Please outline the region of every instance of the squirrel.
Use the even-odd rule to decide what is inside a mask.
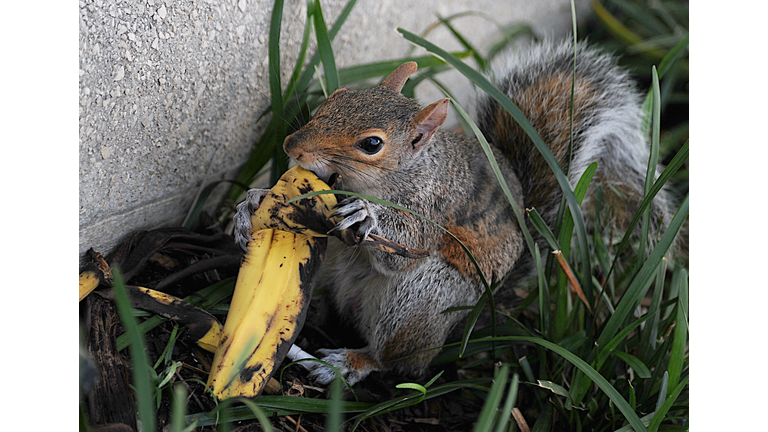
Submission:
[[[401,88],[418,67],[413,61],[400,66],[376,87],[358,90],[339,89],[331,94],[308,123],[284,140],[284,151],[297,163],[327,182],[335,173],[341,176],[341,189],[389,201],[424,215],[449,230],[469,248],[489,283],[526,277],[533,268],[518,222],[477,139],[440,129],[448,116],[449,98],[425,106],[401,94]],[[381,251],[331,242],[316,286],[328,289],[336,310],[354,325],[369,345],[361,349],[320,349],[317,354],[339,370],[351,386],[377,370],[390,370],[421,377],[454,326],[467,316],[468,311],[444,313],[449,308],[474,305],[485,290],[475,267],[459,244],[443,231],[417,216],[357,197],[342,199],[334,214],[344,217],[334,229],[354,229],[360,239],[374,233],[410,247],[430,251],[428,258],[411,259]],[[616,226],[627,226],[643,196],[649,152],[648,141],[641,128],[643,116],[638,93],[627,72],[617,66],[615,58],[583,43],[577,44],[573,104],[573,150],[570,156],[571,134],[570,109],[574,52],[572,43],[544,41],[516,54],[498,73],[497,85],[524,113],[575,185],[589,164],[597,160],[598,167],[582,206],[585,217],[594,217],[595,187],[603,187],[603,203],[612,209]],[[552,227],[563,195],[553,173],[521,127],[489,96],[478,101],[477,124],[491,145],[497,163],[520,209],[535,208]],[[653,238],[668,225],[674,210],[668,193],[662,189],[651,206]],[[250,214],[258,205],[258,199],[248,198],[238,208],[236,238],[242,245],[248,234]],[[320,364],[311,371],[311,378],[323,385],[335,378],[333,370]]]

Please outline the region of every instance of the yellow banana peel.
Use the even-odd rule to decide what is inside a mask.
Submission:
[[[251,241],[247,245],[248,252],[243,259],[219,346],[214,357],[208,382],[218,400],[239,396],[254,397],[260,394],[277,366],[286,355],[302,326],[312,293],[312,284],[325,252],[327,231],[334,225],[328,219],[337,201],[333,194],[320,195],[289,203],[290,199],[315,190],[329,190],[328,186],[312,173],[300,167],[296,167],[286,172],[264,199],[252,217]]]

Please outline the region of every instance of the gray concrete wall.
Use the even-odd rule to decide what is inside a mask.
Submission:
[[[121,238],[135,230],[180,224],[201,186],[218,179],[233,178],[238,168],[246,159],[263,126],[255,121],[269,105],[268,60],[268,32],[273,2],[261,0],[198,1],[178,0],[80,0],[80,109],[79,113],[80,161],[80,254],[90,246],[106,254]],[[439,2],[379,0],[360,0],[332,45],[339,67],[404,56],[412,46],[395,31],[398,26],[418,34],[436,21],[436,14],[446,16],[465,11],[480,11],[505,25],[528,21],[537,31],[561,35],[571,32],[569,0],[443,0]],[[281,49],[284,84],[298,54],[306,13],[306,0],[285,0]],[[484,18],[473,16],[455,20],[455,26],[481,48],[498,35],[496,27]],[[322,0],[327,25],[334,22],[347,0]],[[460,49],[446,30],[432,32],[428,39],[447,49]],[[587,15],[586,1],[579,0],[578,16]]]

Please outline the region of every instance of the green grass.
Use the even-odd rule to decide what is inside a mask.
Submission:
[[[237,201],[247,186],[270,162],[273,182],[288,165],[280,146],[286,135],[306,121],[329,93],[342,86],[365,86],[387,74],[404,61],[416,60],[420,69],[403,91],[411,95],[415,84],[432,81],[441,72],[453,67],[497,100],[521,124],[548,161],[564,191],[566,210],[558,226],[548,227],[532,214],[515,209],[522,228],[528,216],[552,248],[565,249],[566,268],[572,268],[589,307],[569,290],[563,273],[551,273],[555,261],[544,256],[526,231],[526,242],[538,272],[524,301],[515,309],[494,310],[499,319],[491,329],[476,328],[473,321],[483,308],[496,307],[490,287],[475,307],[461,339],[447,344],[435,362],[435,376],[427,382],[406,382],[389,389],[391,397],[375,402],[342,400],[339,384],[329,399],[261,396],[252,400],[221,403],[213,410],[199,411],[185,387],[171,378],[176,330],[153,367],[146,355],[142,335],[163,321],[153,316],[138,326],[117,281],[115,299],[127,332],[118,341],[120,348],[130,347],[138,413],[145,430],[153,430],[158,416],[158,401],[171,401],[170,430],[228,430],[232,422],[256,422],[266,429],[284,430],[276,419],[318,416],[329,431],[341,424],[360,431],[375,417],[388,416],[453,395],[478,399],[474,431],[519,431],[517,418],[524,418],[532,430],[637,431],[688,430],[688,273],[682,264],[664,259],[676,235],[683,227],[689,210],[686,193],[670,226],[651,251],[644,251],[642,237],[648,235],[648,204],[664,185],[687,184],[688,147],[686,118],[665,126],[675,104],[687,103],[687,37],[687,13],[674,2],[661,2],[648,14],[639,1],[610,0],[599,11],[591,42],[605,40],[608,47],[626,54],[623,61],[647,79],[649,124],[652,153],[645,190],[646,196],[631,223],[642,226],[640,240],[630,233],[605,243],[600,226],[587,225],[578,206],[591,179],[590,169],[573,191],[536,132],[513,104],[479,73],[461,61],[472,57],[480,67],[487,65],[502,45],[527,32],[523,26],[506,32],[503,41],[486,54],[475,50],[472,39],[457,32],[450,22],[465,15],[435,19],[435,26],[446,26],[466,50],[453,54],[406,30],[399,30],[406,39],[439,56],[414,57],[337,69],[331,44],[356,2],[350,0],[334,24],[327,29],[319,0],[308,0],[308,13],[299,57],[287,84],[280,83],[279,43],[282,1],[275,2],[270,31],[270,87],[273,105],[261,119],[269,124],[232,187],[229,202]],[[225,314],[233,282],[225,280],[201,292],[197,303]],[[493,164],[487,142],[457,102],[452,101],[465,126],[476,135]],[[460,378],[438,373],[443,366],[462,370],[468,377]],[[313,34],[319,51],[310,56],[308,50]],[[656,159],[667,166],[655,179]],[[222,218],[229,217],[229,208],[223,208]]]

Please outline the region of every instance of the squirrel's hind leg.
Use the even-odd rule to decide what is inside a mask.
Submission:
[[[368,352],[368,348],[358,349],[344,349],[323,349],[317,350],[316,354],[325,362],[334,367],[344,378],[350,386],[362,381],[369,373],[382,369],[380,364],[373,359]],[[323,364],[319,364],[314,367],[310,373],[310,379],[322,385],[328,385],[333,381],[336,372],[331,368]]]

